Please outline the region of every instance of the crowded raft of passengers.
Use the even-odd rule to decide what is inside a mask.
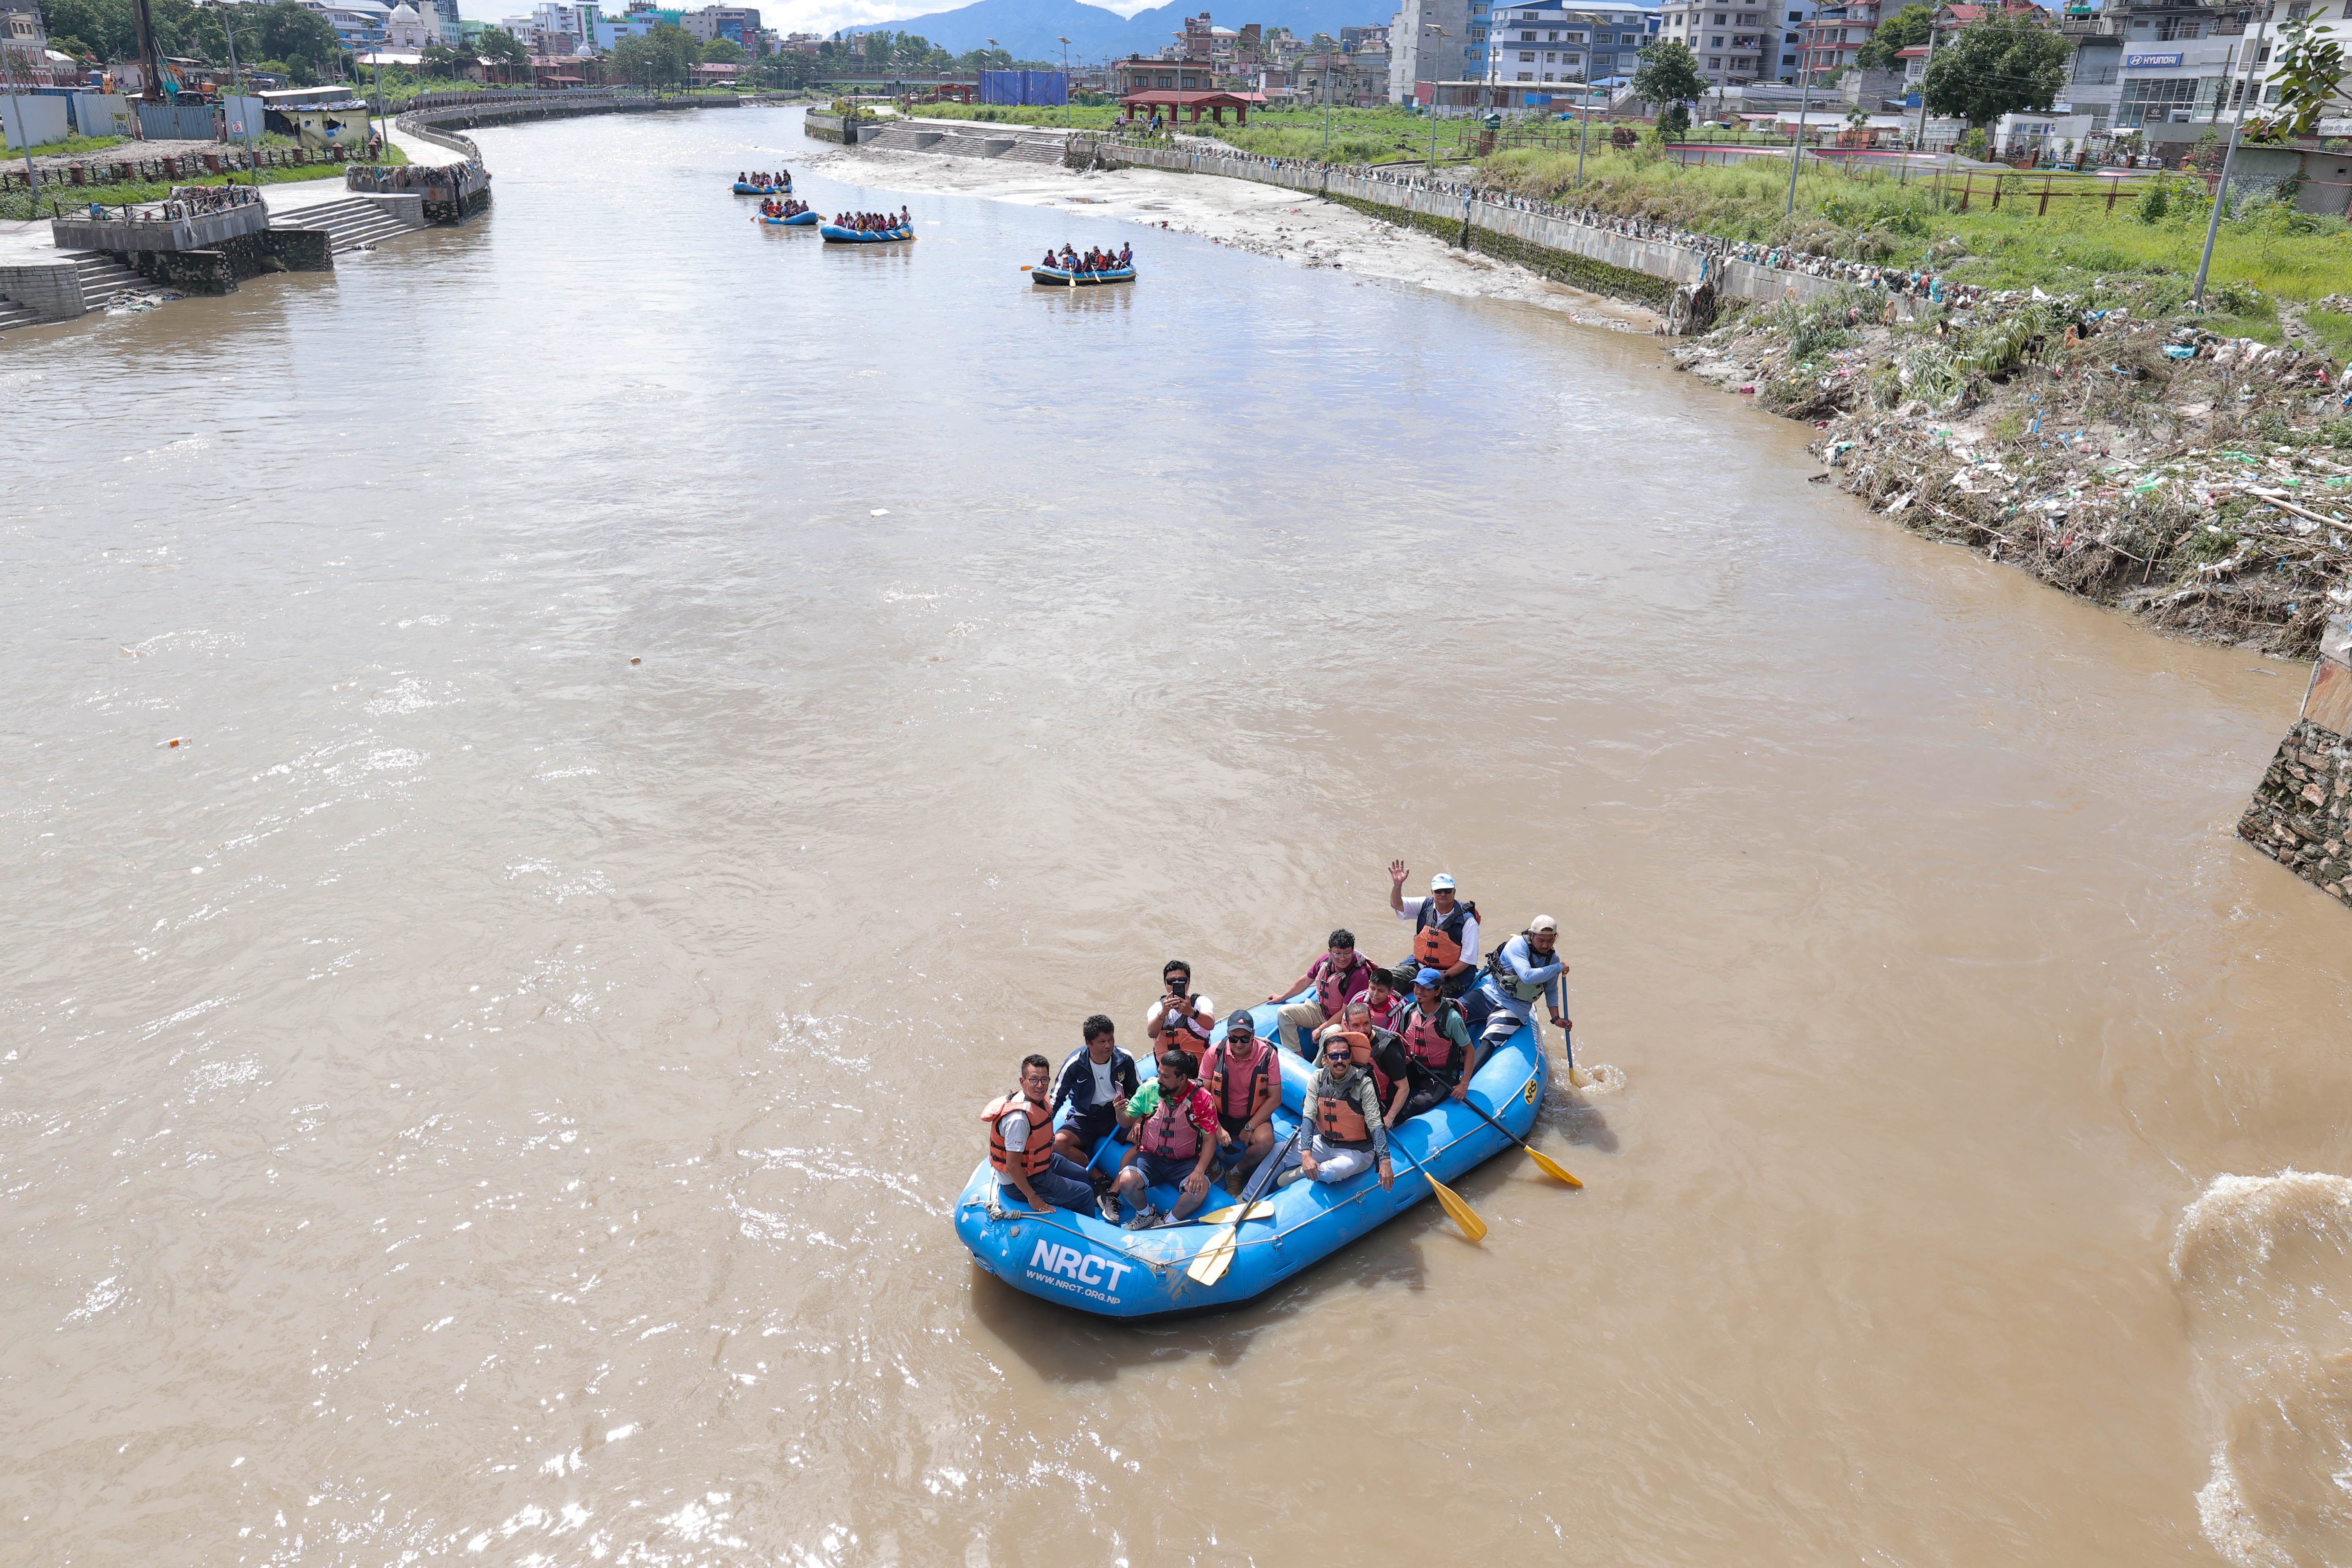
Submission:
[[[739,173],[736,184],[751,185],[764,190],[789,190],[793,184],[788,170],[772,173]]]
[[[832,221],[835,227],[859,232],[886,233],[911,229],[910,210],[903,206],[898,214],[863,212],[836,215]]]
[[[1211,999],[1194,989],[1192,965],[1177,959],[1162,966],[1163,992],[1143,1018],[1153,1077],[1145,1082],[1135,1058],[1117,1044],[1115,1020],[1097,1013],[1081,1024],[1082,1043],[1055,1071],[1046,1056],[1031,1054],[1021,1061],[1018,1088],[982,1110],[1001,1203],[1090,1213],[1135,1231],[1181,1222],[1199,1208],[1218,1172],[1232,1193],[1275,1152],[1274,1114],[1283,1095],[1277,1050],[1290,1049],[1316,1065],[1306,1100],[1308,1136],[1287,1148],[1275,1168],[1275,1184],[1341,1182],[1372,1169],[1384,1191],[1393,1184],[1387,1133],[1404,1121],[1463,1097],[1489,1052],[1534,1022],[1534,1005],[1544,1002],[1551,1026],[1568,1032],[1555,920],[1544,915],[1485,955],[1476,906],[1459,898],[1451,875],[1433,877],[1427,897],[1403,897],[1408,870],[1401,860],[1390,866],[1391,910],[1413,928],[1412,953],[1390,969],[1360,955],[1352,932],[1339,928],[1288,988],[1265,999],[1279,1004],[1273,1042],[1260,1037],[1246,1007],[1219,1022]],[[1115,1133],[1129,1146],[1116,1173],[1089,1167],[1099,1144]],[[1160,1214],[1148,1192],[1162,1185],[1180,1189],[1171,1212]],[[1070,1114],[1058,1131],[1052,1124],[1066,1105]]]
[[[1133,267],[1131,246],[1123,246],[1117,254],[1105,249],[1091,247],[1081,255],[1066,243],[1057,253],[1048,248],[1041,265],[1050,270],[1082,274],[1124,270]]]
[[[779,202],[772,198],[762,200],[759,210],[761,217],[777,218],[787,218],[810,212],[809,205],[790,198]]]

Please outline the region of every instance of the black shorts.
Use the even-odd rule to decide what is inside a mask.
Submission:
[[[1109,1106],[1074,1110],[1066,1125],[1066,1130],[1074,1132],[1089,1151],[1115,1130],[1117,1123],[1116,1114]]]
[[[1220,1112],[1219,1122],[1223,1131],[1235,1140],[1237,1143],[1245,1144],[1247,1141],[1246,1130],[1249,1124],[1249,1118],[1230,1116]]]

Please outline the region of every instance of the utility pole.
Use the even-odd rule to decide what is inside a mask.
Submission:
[[[2262,50],[2260,47],[2271,17],[2271,6],[2263,8],[2254,45],[2247,49],[2247,68],[2221,173],[2213,195],[2213,202],[2192,296],[2192,303],[2201,305],[2228,187],[2229,177],[2242,134],[2247,100],[2254,95],[2253,77]]]
[[[5,72],[9,98],[16,110],[16,127],[25,161],[28,184],[28,202],[26,217],[29,222],[37,214],[38,182],[31,153],[30,129],[25,116],[24,100],[18,90],[12,54],[4,41],[0,41],[0,72]]]
[[[149,0],[133,0],[133,17],[137,47],[140,52],[142,78],[142,101],[154,104],[163,101],[160,55],[154,35]]]
[[[234,40],[234,7],[221,3],[215,8],[222,20],[229,58],[232,96],[241,98],[246,96],[237,92],[239,71]],[[250,114],[240,110],[248,154],[253,185],[258,186],[258,164]]]
[[[1811,71],[1808,68],[1801,98],[1800,116],[1792,148],[1791,167],[1785,216],[1792,215],[1795,196],[1804,145],[1804,137],[1811,81]]]
[[[1433,98],[1429,107],[1431,124],[1431,143],[1429,158],[1429,171],[1433,181],[1435,171],[1438,121],[1436,97],[1439,79],[1432,75]],[[1450,37],[1441,26],[1424,23],[1423,35],[1433,34],[1440,37]],[[1491,23],[1490,19],[1489,44],[1491,49]]]
[[[1923,65],[1921,83],[1921,101],[1916,151],[1925,153],[1925,124],[1927,113],[1926,94],[1927,71],[1932,66],[1935,49],[1940,35],[1940,30],[1931,16],[1927,55]],[[1808,56],[1808,79],[1810,79],[1810,56]]]

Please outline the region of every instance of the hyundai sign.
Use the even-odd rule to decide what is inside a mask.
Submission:
[[[2182,66],[2185,57],[2183,53],[2175,52],[2164,54],[2135,55],[2127,56],[2125,62],[2126,68],[2177,68]]]

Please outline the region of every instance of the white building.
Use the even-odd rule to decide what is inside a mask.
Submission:
[[[333,27],[345,48],[356,51],[373,51],[382,47],[392,7],[379,0],[299,0],[306,7],[319,14]]]
[[[1657,12],[1641,5],[1570,7],[1558,0],[1538,0],[1532,4],[1496,5],[1490,17],[1489,68],[1485,79],[1505,86],[1621,81],[1629,80],[1640,65],[1639,51],[1649,44]]]
[[[388,14],[383,47],[385,51],[417,53],[440,41],[437,11],[429,19],[404,0]]]
[[[1695,57],[1699,73],[1712,87],[1743,86],[1758,80],[1777,81],[1798,73],[1797,49],[1790,35],[1814,14],[1814,5],[1767,5],[1759,0],[1727,5],[1718,0],[1668,0],[1662,10],[1662,38],[1685,44]]]

